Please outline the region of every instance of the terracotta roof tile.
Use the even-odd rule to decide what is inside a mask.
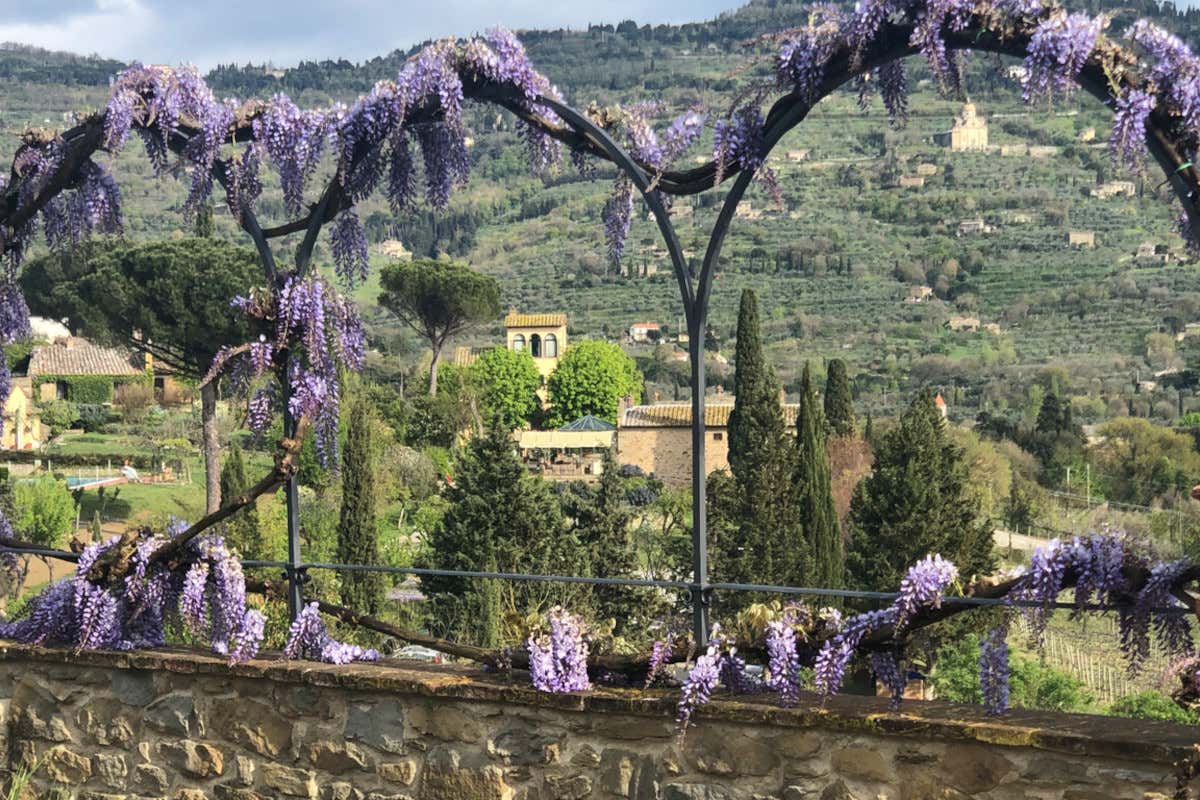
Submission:
[[[567,318],[565,314],[559,313],[537,314],[524,314],[512,312],[505,316],[505,327],[509,328],[550,327],[567,326]]]
[[[32,352],[27,373],[37,376],[81,375],[134,376],[142,374],[142,370],[135,367],[128,352],[117,349],[102,347],[78,337],[70,337],[54,344],[35,347]]]
[[[620,428],[640,427],[690,427],[692,416],[691,403],[664,403],[659,404],[636,406],[626,409],[620,421]],[[714,403],[708,401],[705,406],[705,428],[717,428],[726,427],[734,404],[727,402]],[[783,404],[785,424],[794,426],[798,412],[799,404]]]

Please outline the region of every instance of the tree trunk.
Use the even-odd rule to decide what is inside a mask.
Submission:
[[[215,382],[209,382],[201,388],[201,404],[202,438],[206,480],[206,513],[217,511],[221,505],[220,474],[220,450],[216,418],[217,404]]]
[[[431,397],[436,396],[437,390],[438,367],[440,359],[441,349],[441,345],[436,345],[432,347],[432,356],[430,368],[429,393]]]

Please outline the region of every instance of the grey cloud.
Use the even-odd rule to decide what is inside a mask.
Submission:
[[[457,0],[385,2],[381,0],[339,0],[333,4],[311,0],[212,0],[208,2],[171,2],[167,0],[73,0],[56,3],[0,1],[0,38],[124,59],[171,63],[190,62],[207,69],[217,63],[272,62],[283,67],[301,60],[336,58],[363,60],[431,38],[468,34],[498,24],[513,28],[556,27],[582,28],[590,22],[618,22],[629,17],[643,23],[677,22],[707,18],[738,5],[737,0],[616,0],[599,4],[547,3],[543,0]]]

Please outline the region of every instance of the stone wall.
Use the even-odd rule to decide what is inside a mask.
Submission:
[[[691,479],[691,431],[689,427],[665,427],[619,427],[616,438],[618,463],[636,465],[648,473],[652,473],[667,484],[675,486],[687,486]],[[727,431],[724,427],[716,429],[710,428],[706,433],[705,456],[707,475],[719,469],[728,469],[728,454]]]
[[[626,798],[641,800],[918,800],[1009,799],[1130,800],[1173,788],[1172,761],[1190,755],[1193,734],[1186,727],[1078,716],[1018,714],[991,721],[972,708],[913,702],[896,714],[875,698],[839,697],[823,708],[810,704],[786,711],[766,704],[720,701],[705,709],[682,744],[673,732],[673,693],[605,690],[582,696],[552,696],[461,668],[389,665],[340,667],[263,660],[229,669],[222,661],[188,652],[115,654],[0,647],[0,713],[8,766],[41,763],[29,798],[228,800],[271,798],[470,800]]]

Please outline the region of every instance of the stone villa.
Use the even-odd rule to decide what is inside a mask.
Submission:
[[[939,144],[957,152],[966,151],[985,151],[988,146],[988,125],[985,119],[977,115],[976,106],[968,100],[964,104],[960,113],[955,119],[951,129],[945,132],[935,134],[934,139]]]
[[[623,399],[619,407],[616,441],[616,458],[619,463],[634,465],[672,485],[687,485],[691,476],[691,427],[692,411],[690,402],[633,405],[632,397]],[[705,456],[707,473],[728,467],[728,450],[727,433],[729,416],[733,408],[733,399],[727,397],[710,399],[705,408],[706,438]],[[799,406],[795,404],[783,404],[785,423],[789,428],[794,428]]]

